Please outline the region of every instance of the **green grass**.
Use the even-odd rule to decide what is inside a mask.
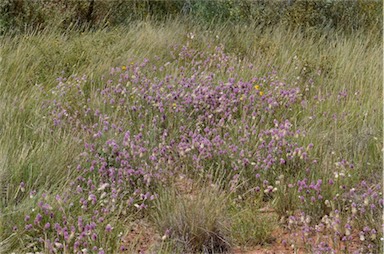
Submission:
[[[228,198],[224,194],[214,188],[204,188],[188,194],[182,195],[172,188],[164,190],[159,192],[159,198],[156,202],[153,214],[153,222],[157,225],[159,232],[163,233],[165,238],[170,237],[183,247],[185,252],[197,253],[210,251],[219,252],[227,251],[231,244],[229,241],[229,231]]]
[[[231,237],[237,246],[246,247],[250,247],[258,245],[265,245],[272,244],[275,240],[272,235],[273,230],[277,227],[277,216],[272,213],[264,213],[260,212],[257,208],[248,204],[235,209],[232,213]]]
[[[349,181],[355,183],[360,180],[381,177],[382,163],[382,131],[383,126],[382,93],[382,49],[381,38],[358,31],[352,36],[345,36],[336,32],[302,32],[284,27],[275,27],[260,31],[256,25],[234,27],[223,25],[207,27],[193,26],[175,21],[169,21],[160,26],[144,21],[130,26],[82,32],[70,31],[63,33],[56,32],[54,28],[37,33],[29,33],[0,38],[0,220],[0,251],[9,247],[16,251],[22,247],[19,242],[4,241],[11,235],[11,221],[21,217],[35,205],[28,192],[36,190],[40,193],[46,191],[54,195],[61,192],[73,173],[77,157],[83,148],[72,138],[78,134],[70,130],[51,132],[50,127],[52,123],[48,121],[44,102],[52,98],[51,89],[57,85],[56,78],[60,76],[68,77],[73,74],[85,75],[96,81],[112,67],[124,65],[135,59],[152,58],[156,55],[164,59],[173,45],[190,45],[203,51],[207,45],[224,45],[226,52],[236,55],[244,66],[252,63],[256,67],[256,73],[244,72],[244,78],[269,72],[273,65],[281,76],[305,89],[306,108],[296,108],[290,120],[295,126],[306,130],[306,135],[301,141],[305,144],[314,143],[313,156],[319,161],[312,174],[313,179],[332,176],[335,170],[335,162],[345,159],[356,164]],[[246,208],[239,213],[251,222],[247,226],[238,221],[235,230],[239,244],[247,244],[258,238],[263,239],[252,244],[261,243],[268,234],[252,235],[247,239],[248,226],[258,222]],[[176,223],[195,223],[189,218],[180,218],[180,222],[171,220],[173,215],[182,214],[174,196],[159,200],[159,206],[169,224]],[[210,208],[211,203],[205,204],[203,199],[212,200],[214,193],[205,193],[198,201]],[[349,96],[337,102],[338,93],[346,90]],[[201,212],[216,219],[212,210],[208,209]],[[188,39],[187,33],[194,33],[194,40]],[[25,190],[20,189],[20,182],[26,182]],[[199,216],[197,206],[190,212],[197,212],[192,216]],[[313,96],[321,97],[325,100],[320,103]],[[313,78],[313,85],[308,85],[309,78]],[[296,176],[287,176],[294,181]],[[335,113],[336,119],[331,118]]]

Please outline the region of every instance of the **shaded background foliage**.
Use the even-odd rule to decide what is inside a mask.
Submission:
[[[121,25],[127,25],[131,22],[138,20],[151,19],[160,20],[178,18],[187,18],[207,25],[213,22],[221,22],[244,23],[255,22],[262,26],[267,26],[281,24],[292,26],[342,30],[348,33],[358,29],[363,29],[369,32],[381,33],[382,15],[382,0],[372,1],[358,0],[352,1],[312,0],[299,1],[295,0],[273,1],[261,0],[255,1],[201,0],[158,1],[144,0],[24,0],[0,0],[0,33],[13,32],[22,32],[28,29],[42,29],[47,26],[56,25],[62,29],[77,27],[82,29]]]

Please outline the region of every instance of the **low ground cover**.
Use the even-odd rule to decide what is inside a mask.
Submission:
[[[382,53],[378,38],[357,31],[353,36],[336,33],[305,32],[284,27],[259,30],[257,26],[232,27],[223,25],[205,28],[171,21],[161,25],[142,21],[129,28],[118,28],[84,32],[69,31],[62,34],[51,30],[2,38],[0,121],[1,165],[1,249],[5,252],[104,253],[143,251],[169,253],[226,252],[242,247],[281,245],[305,252],[329,253],[340,252],[379,253],[382,249],[382,76]],[[285,230],[282,239],[274,237],[279,230]],[[141,240],[140,230],[147,240]],[[146,227],[133,227],[139,223]]]

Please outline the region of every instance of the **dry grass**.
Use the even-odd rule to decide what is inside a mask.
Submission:
[[[0,201],[0,234],[3,245],[11,234],[11,218],[19,218],[35,204],[29,199],[29,192],[33,190],[60,193],[62,187],[70,178],[76,157],[81,149],[72,137],[77,134],[68,130],[57,133],[50,132],[50,123],[45,117],[44,101],[50,98],[50,90],[57,85],[56,77],[63,75],[84,74],[96,80],[112,67],[129,63],[133,59],[151,58],[156,55],[164,59],[172,46],[189,44],[202,50],[208,45],[224,45],[227,52],[237,55],[244,65],[250,63],[257,67],[256,75],[268,72],[273,65],[290,82],[295,82],[308,91],[306,99],[308,107],[298,110],[291,122],[307,131],[304,143],[315,143],[314,156],[319,159],[314,178],[327,174],[333,174],[334,162],[343,158],[357,163],[351,182],[368,176],[373,177],[381,176],[382,164],[382,49],[381,40],[357,31],[353,37],[345,37],[339,34],[302,33],[298,31],[288,31],[282,26],[260,32],[256,25],[247,27],[214,26],[208,29],[172,21],[159,26],[144,21],[132,26],[81,33],[74,31],[60,34],[50,29],[40,32],[0,38],[0,183],[1,196]],[[171,190],[163,190],[154,216],[160,230],[172,229],[172,235],[192,250],[227,249],[229,245],[227,231],[225,197],[220,193],[204,188],[193,200],[179,195]],[[248,243],[247,238],[241,239],[251,229],[242,224],[239,231],[240,243]],[[260,221],[251,216],[249,209],[242,212],[254,225]],[[338,103],[338,95],[346,90],[349,95]],[[307,87],[309,77],[314,78],[314,85]],[[21,191],[19,182],[26,182],[25,190]],[[187,33],[194,33],[194,40],[188,39]],[[17,250],[19,243],[13,243],[12,249]],[[323,98],[324,102],[320,103],[315,96]],[[260,237],[250,234],[251,239]],[[259,239],[266,239],[264,234]]]
[[[169,237],[179,243],[186,252],[191,253],[203,252],[204,253],[213,253],[224,252],[230,249],[229,234],[229,218],[227,213],[228,209],[226,204],[228,201],[226,196],[215,189],[211,188],[204,188],[197,191],[192,195],[184,195],[177,193],[171,188],[159,192],[159,198],[156,203],[156,208],[153,214],[154,221],[157,225],[160,232],[164,232],[164,238]]]

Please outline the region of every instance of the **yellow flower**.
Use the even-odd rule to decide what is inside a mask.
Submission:
[[[124,71],[128,68],[124,65],[122,67],[123,72]]]
[[[261,96],[264,94],[263,91],[260,91],[259,94]]]
[[[259,85],[255,85],[254,88],[257,90],[259,90]]]
[[[173,108],[176,108],[176,103],[174,103],[172,104]]]

